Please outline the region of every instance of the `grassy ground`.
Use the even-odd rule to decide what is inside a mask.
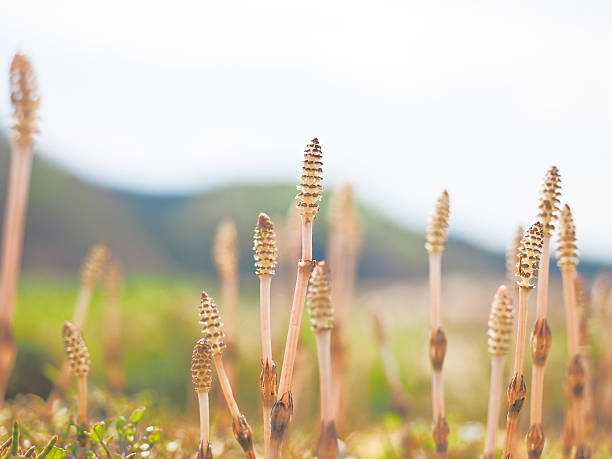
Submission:
[[[102,295],[98,292],[94,297],[84,335],[92,358],[92,413],[98,417],[126,415],[140,403],[150,406],[146,421],[163,425],[166,442],[179,438],[186,449],[190,441],[195,449],[197,421],[189,381],[190,350],[199,336],[198,313],[200,285],[194,282],[154,278],[133,278],[124,283],[121,296],[123,365],[126,372],[130,399],[109,397],[104,391],[106,380],[101,345],[104,331]],[[350,452],[357,457],[398,457],[403,431],[401,420],[390,412],[388,393],[365,306],[374,304],[381,308],[411,405],[412,432],[426,452],[431,448],[430,430],[430,375],[427,355],[428,329],[427,292],[422,281],[369,290],[363,286],[350,328],[350,416],[345,439]],[[485,419],[488,388],[489,358],[486,351],[486,325],[489,305],[499,278],[473,280],[451,277],[444,280],[442,304],[449,345],[445,367],[447,413],[451,429],[450,447],[454,457],[477,457],[480,451]],[[46,394],[63,357],[61,327],[63,321],[72,317],[76,290],[75,283],[26,278],[22,284],[15,326],[20,350],[16,372],[9,388],[9,395],[26,392]],[[245,292],[241,299],[239,365],[238,400],[254,430],[257,442],[261,436],[260,415],[258,397],[259,364],[258,303],[256,292]],[[549,441],[544,457],[559,457],[556,447],[562,426],[563,412],[562,383],[567,362],[560,287],[553,283],[550,301],[553,342],[546,374],[544,423]],[[298,362],[293,443],[299,452],[296,457],[307,457],[317,432],[318,394],[314,340],[305,316],[302,338],[304,352]],[[280,368],[289,308],[287,282],[277,282],[273,289],[274,354]],[[216,449],[226,457],[232,457],[226,409],[218,399],[211,406],[217,437]],[[7,434],[14,411],[2,412],[3,435]],[[595,322],[594,358],[599,354],[597,326]],[[19,398],[14,409],[37,402]],[[521,419],[526,432],[529,397]],[[211,285],[210,295],[217,294],[214,282],[203,281],[202,286]],[[597,457],[612,457],[601,448]],[[526,372],[529,381],[530,359],[527,355]],[[166,457],[182,457],[178,452]],[[217,399],[218,387],[212,386]],[[533,309],[528,323],[533,323]]]

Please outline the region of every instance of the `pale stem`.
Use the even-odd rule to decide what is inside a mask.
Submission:
[[[537,287],[537,298],[536,315],[537,319],[544,319],[547,315],[548,294],[549,276],[550,252],[550,235],[545,235],[543,239],[543,245],[542,252],[539,264]]]
[[[78,420],[80,424],[87,423],[87,411],[88,407],[87,390],[88,384],[87,379],[87,375],[77,377],[79,400],[79,409]]]
[[[543,365],[532,365],[531,397],[530,412],[530,424],[542,424],[542,416],[543,394],[545,366]]]
[[[321,420],[326,424],[333,420],[334,415],[332,393],[331,349],[331,331],[327,331],[316,333],[317,350],[319,367],[320,395]]]
[[[498,427],[500,410],[503,379],[503,375],[505,356],[501,355],[499,356],[493,356],[491,363],[490,389],[485,444],[484,452],[485,456],[494,455],[496,450],[496,436]]]
[[[445,414],[444,409],[444,384],[442,372],[441,370],[434,370],[432,374],[432,389],[433,395],[432,399],[433,405],[433,417],[435,422],[440,418],[444,417]]]
[[[441,266],[441,254],[433,252],[429,254],[429,273],[430,295],[431,309],[430,307],[431,317],[431,326],[432,330],[436,330],[441,326],[440,315],[440,288]]]
[[[575,268],[562,268],[562,275],[565,307],[568,339],[568,347],[570,358],[578,354],[578,341],[577,337],[578,333],[578,326],[576,318],[575,301],[576,301],[575,290],[575,283],[574,281],[576,273]]]
[[[200,417],[200,442],[205,445],[207,445],[209,441],[210,435],[209,410],[209,399],[208,392],[198,392],[199,409]]]
[[[291,389],[292,378],[298,343],[306,295],[309,276],[310,272],[309,267],[303,260],[298,263],[298,271],[296,280],[296,284],[290,317],[290,321],[285,349],[281,374],[278,392],[279,398]]]
[[[516,334],[515,349],[513,367],[513,372],[517,375],[519,382],[521,377],[523,374],[523,367],[525,348],[526,331],[528,296],[530,292],[530,289],[523,287],[519,287],[519,299],[518,312],[516,320]]]
[[[273,404],[268,405],[264,401],[262,411],[263,415],[264,437],[264,447],[265,457],[269,459],[271,452],[271,428],[270,417],[271,411]]]
[[[233,395],[232,389],[227,375],[224,367],[221,352],[213,355],[213,358],[220,386],[225,399],[231,414],[234,419],[239,419],[240,413],[238,406]]]
[[[302,226],[301,224],[302,232],[302,255],[301,259],[304,261],[312,261],[312,231],[313,219],[302,216]]]
[[[23,148],[13,143],[11,150],[10,168],[5,210],[2,244],[2,262],[0,274],[0,320],[5,323],[12,323],[14,314],[18,284],[28,197],[32,163],[32,152],[30,148]]]
[[[75,306],[75,311],[73,319],[73,325],[80,331],[82,331],[86,320],[90,302],[92,294],[92,290],[90,286],[82,286],[78,294]]]
[[[260,283],[260,310],[261,328],[262,350],[262,359],[264,363],[268,360],[272,361],[271,327],[270,310],[270,304],[271,302],[270,297],[272,276],[268,275],[259,275]]]

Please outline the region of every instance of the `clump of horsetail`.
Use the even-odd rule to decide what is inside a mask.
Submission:
[[[224,331],[218,308],[212,297],[208,296],[207,292],[202,292],[200,307],[200,323],[202,327],[202,334],[210,346],[212,357],[219,381],[221,389],[233,420],[233,433],[248,459],[255,459],[255,455],[253,449],[252,431],[245,417],[240,411],[232,391],[232,387],[225,369],[223,361],[223,352],[226,347]]]
[[[549,266],[550,254],[550,238],[555,228],[553,223],[558,219],[559,207],[560,186],[561,179],[557,168],[553,165],[546,173],[541,191],[538,217],[542,223],[543,231],[542,252],[538,271],[536,320],[531,337],[531,349],[533,365],[532,372],[530,417],[530,426],[526,439],[526,443],[529,457],[535,459],[540,457],[545,443],[545,439],[542,422],[542,413],[545,365],[552,340],[551,332],[547,320]]]
[[[338,442],[334,419],[334,411],[332,393],[331,333],[334,326],[334,310],[332,306],[329,270],[324,260],[316,264],[311,277],[308,293],[309,313],[314,334],[316,339],[319,370],[320,394],[320,405],[321,425],[319,438],[317,446],[317,457],[321,459],[334,459],[338,457]]]
[[[212,449],[210,439],[209,393],[212,385],[212,350],[210,345],[204,337],[196,342],[192,352],[191,367],[191,373],[193,386],[198,398],[199,403],[200,425],[200,440],[198,458],[207,459],[212,459]]]
[[[513,304],[506,287],[502,285],[497,290],[492,303],[488,323],[488,351],[491,356],[491,374],[487,426],[483,459],[494,459],[496,455],[496,440],[499,418],[503,375],[505,359],[511,344],[514,318]]]
[[[103,282],[105,298],[104,319],[104,324],[103,345],[108,384],[111,391],[120,392],[124,392],[126,379],[121,363],[121,328],[120,311],[119,294],[121,282],[121,268],[117,260],[112,260],[108,265],[105,271]]]
[[[512,458],[515,437],[520,413],[526,394],[526,386],[523,371],[523,364],[524,360],[528,298],[530,291],[535,288],[542,250],[543,232],[543,227],[540,222],[536,222],[526,232],[521,241],[521,246],[518,254],[515,274],[516,282],[519,288],[518,302],[515,325],[515,345],[513,365],[513,375],[507,389],[507,410],[506,433],[502,457],[504,459]]]
[[[438,199],[428,227],[425,246],[429,254],[429,274],[431,310],[431,331],[429,353],[432,370],[433,437],[439,459],[447,457],[449,427],[445,418],[444,405],[444,386],[442,372],[447,345],[447,340],[441,325],[440,313],[441,277],[441,257],[448,235],[449,213],[449,198],[448,193],[445,189]]]
[[[108,250],[104,244],[95,244],[88,253],[82,265],[80,275],[80,286],[76,301],[73,322],[74,327],[81,332],[85,324],[89,307],[96,283],[98,281],[108,257]],[[65,358],[63,362],[57,379],[55,385],[48,398],[48,403],[51,408],[55,403],[65,392],[70,382],[69,375],[70,372],[68,362]]]
[[[270,449],[270,413],[277,396],[277,370],[272,355],[271,317],[271,281],[276,272],[277,260],[276,235],[274,224],[265,213],[260,213],[254,232],[254,254],[256,274],[260,281],[260,320],[262,347],[262,368],[260,376],[260,390],[263,408],[264,440],[265,455],[268,456]]]
[[[576,231],[570,207],[566,204],[562,210],[561,215],[557,251],[557,263],[561,271],[562,275],[568,342],[568,350],[570,361],[567,373],[567,388],[569,397],[569,402],[566,408],[566,431],[564,435],[573,438],[576,458],[590,458],[590,452],[585,440],[584,409],[585,366],[578,347],[578,322],[577,318],[575,282],[578,261],[576,239]],[[565,441],[566,448],[569,442]]]
[[[278,398],[272,410],[271,417],[271,441],[272,459],[280,458],[284,438],[292,416],[293,406],[291,387],[298,342],[309,277],[315,263],[312,259],[312,232],[313,222],[319,210],[319,203],[321,196],[322,151],[317,137],[306,147],[302,169],[301,183],[297,185],[298,193],[296,198],[301,220],[302,247],[301,258],[298,262],[296,282],[291,311],[282,369],[278,390]]]
[[[587,437],[592,434],[595,427],[595,419],[592,380],[591,361],[591,329],[590,325],[591,317],[591,307],[586,297],[584,279],[579,273],[575,279],[576,303],[578,318],[578,340],[579,352],[583,360],[585,371],[585,376],[584,397],[585,401],[584,410],[584,418],[585,432]]]
[[[87,425],[87,380],[90,369],[90,362],[88,350],[80,332],[74,325],[67,321],[63,325],[63,332],[64,346],[71,373],[77,379],[79,400],[78,421],[81,425]]]
[[[230,382],[235,386],[237,373],[235,352],[238,348],[237,336],[239,309],[239,302],[238,285],[239,281],[238,254],[238,240],[236,226],[233,220],[224,219],[218,225],[213,245],[213,259],[219,275],[221,295],[225,319],[226,343],[232,351],[226,356],[225,364]]]
[[[27,207],[34,145],[34,136],[38,131],[38,113],[40,99],[36,73],[29,59],[23,53],[16,53],[10,65],[10,98],[13,108],[10,142],[11,155],[6,196],[2,243],[2,254],[0,272],[0,408],[3,403],[7,384],[14,367],[17,351],[13,331],[13,323],[19,279]]]
[[[331,346],[332,352],[332,365],[334,369],[333,390],[334,409],[337,428],[342,432],[346,421],[347,401],[347,391],[343,389],[346,385],[348,354],[348,349],[346,333],[348,319],[354,296],[361,241],[361,234],[359,220],[353,196],[352,187],[348,184],[340,188],[334,195],[330,205],[329,222],[329,235],[327,247],[327,257],[331,270],[331,287],[334,292],[335,323]]]

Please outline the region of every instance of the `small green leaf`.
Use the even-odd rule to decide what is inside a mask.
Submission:
[[[40,454],[35,458],[38,459],[44,459],[52,456],[49,456],[54,448],[55,443],[57,442],[58,438],[57,436],[53,436]]]
[[[103,421],[94,425],[93,430],[99,442],[103,441],[103,435],[105,428],[105,424]]]
[[[130,422],[134,424],[136,424],[143,418],[145,410],[147,409],[143,408],[137,408],[132,414],[130,418]]]
[[[43,456],[47,459],[61,459],[65,457],[67,453],[67,451],[63,449],[53,446],[50,452],[45,456]]]
[[[9,456],[16,456],[18,452],[19,444],[19,425],[17,421],[15,421],[13,426],[12,437],[12,441]]]

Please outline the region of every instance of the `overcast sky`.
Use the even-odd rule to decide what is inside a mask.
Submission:
[[[87,179],[110,186],[156,192],[204,190],[231,182],[297,181],[302,150],[310,138],[319,136],[325,155],[325,186],[353,182],[360,197],[412,228],[423,229],[437,195],[446,186],[451,194],[451,232],[501,251],[519,223],[532,223],[537,212],[537,193],[547,167],[557,164],[563,177],[563,199],[573,206],[583,255],[612,261],[612,216],[609,203],[612,160],[612,11],[607,1],[597,2],[513,2],[469,1],[373,2],[367,7],[357,2],[240,2],[107,0],[103,1],[0,1],[0,74],[6,74],[15,49],[26,51],[38,70],[43,101],[39,152]],[[10,113],[6,78],[0,78],[0,129],[6,130]]]

